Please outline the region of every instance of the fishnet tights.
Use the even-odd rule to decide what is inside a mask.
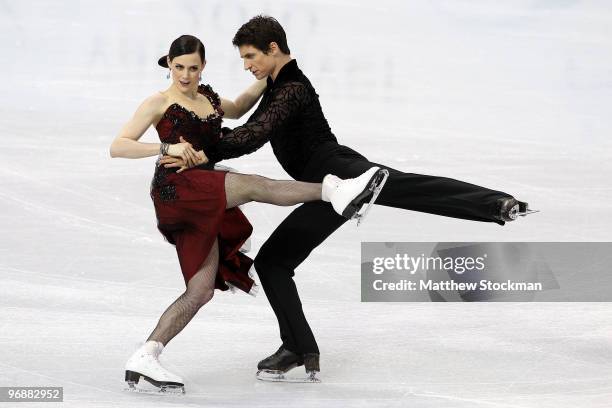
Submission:
[[[157,325],[147,340],[151,340],[158,341],[165,345],[180,332],[189,322],[194,317],[198,310],[212,299],[214,293],[215,281],[219,260],[219,252],[217,239],[215,241],[208,256],[197,273],[188,282],[186,291],[177,298],[166,310],[161,316]]]
[[[321,199],[321,183],[310,183],[294,181],[283,181],[270,179],[256,175],[246,175],[238,173],[227,173],[225,179],[225,186],[227,202],[227,208],[231,208],[252,201],[272,204],[280,206],[290,206],[302,203]]]

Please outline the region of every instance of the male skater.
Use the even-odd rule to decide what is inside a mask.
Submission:
[[[233,37],[233,45],[238,47],[245,68],[258,79],[267,78],[267,88],[257,108],[245,124],[230,131],[226,127],[217,150],[204,152],[213,163],[253,152],[269,141],[279,162],[291,177],[299,181],[320,182],[328,172],[343,178],[353,178],[375,165],[388,170],[390,175],[375,204],[465,219],[503,224],[529,211],[526,204],[505,193],[448,178],[406,173],[370,161],[357,152],[337,142],[322,111],[317,93],[291,56],[283,28],[273,17],[256,16],[242,26]],[[305,365],[308,380],[317,381],[316,374],[319,370],[319,350],[313,334],[305,317],[293,278],[295,269],[306,259],[311,252],[346,221],[327,202],[312,202],[301,205],[282,222],[263,245],[255,259],[254,264],[267,297],[278,319],[282,344],[278,350],[258,364],[258,379],[284,380],[283,374],[297,366]],[[180,166],[184,164],[176,159],[164,158],[168,166]]]

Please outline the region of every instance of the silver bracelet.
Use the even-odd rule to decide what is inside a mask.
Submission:
[[[160,150],[160,155],[167,155],[169,147],[170,146],[169,143],[161,143]]]

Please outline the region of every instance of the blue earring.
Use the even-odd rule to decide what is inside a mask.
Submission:
[[[170,77],[170,70],[169,70],[166,77],[168,80]]]

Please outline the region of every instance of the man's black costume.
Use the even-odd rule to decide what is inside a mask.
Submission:
[[[297,65],[294,59],[281,68],[275,81],[268,77],[268,86],[256,110],[244,125],[231,130],[224,128],[224,134],[215,151],[205,152],[210,160],[214,162],[251,153],[269,141],[278,160],[290,176],[299,181],[320,182],[328,172],[344,179],[358,176],[372,166],[388,169],[390,175],[376,202],[380,205],[477,221],[504,223],[500,217],[499,199],[512,197],[505,193],[448,178],[406,173],[370,161],[357,152],[337,142],[322,111],[316,91]],[[319,352],[317,344],[305,317],[293,278],[295,269],[307,258],[310,253],[347,220],[335,212],[328,202],[317,201],[301,205],[282,222],[263,245],[255,259],[255,267],[267,297],[278,319],[283,348],[301,356]]]

